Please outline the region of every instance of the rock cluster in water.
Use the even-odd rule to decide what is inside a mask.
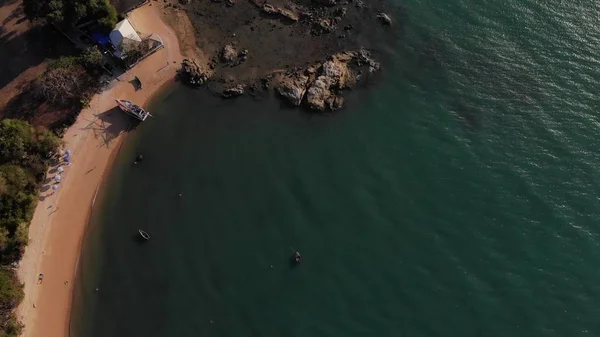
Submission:
[[[328,110],[333,111],[342,108],[344,100],[342,94],[343,90],[352,88],[359,82],[365,72],[370,75],[380,69],[379,63],[372,59],[368,51],[362,49],[357,51],[350,51],[334,54],[324,61],[313,64],[304,68],[274,74],[268,77],[273,84],[278,96],[286,100],[294,106],[304,106],[313,110],[322,111]],[[199,86],[209,80],[212,75],[212,70],[204,70],[195,59],[183,59],[181,72],[189,84]],[[245,94],[245,87],[241,84],[226,87],[220,94],[225,98],[232,98]],[[263,87],[268,88],[268,83],[264,83]]]
[[[320,111],[329,110],[337,110],[343,106],[343,100],[342,91],[353,87],[357,84],[365,70],[372,73],[380,69],[380,65],[372,59],[369,52],[362,50],[344,52],[333,55],[323,62],[315,64],[299,70],[291,71],[274,76],[275,89],[279,95],[295,106],[303,105],[311,109]]]
[[[209,69],[206,69],[199,64],[199,62],[194,59],[184,59],[181,66],[180,73],[185,81],[189,84],[195,86],[199,86],[207,82],[211,77],[213,75],[213,71]]]
[[[299,19],[298,15],[290,9],[279,7],[273,5],[268,3],[265,3],[261,5],[256,4],[263,13],[276,17],[280,18],[282,20],[292,22],[297,22]]]
[[[235,86],[225,89],[220,95],[224,98],[233,98],[241,95],[244,94],[244,86],[242,85],[235,85]]]

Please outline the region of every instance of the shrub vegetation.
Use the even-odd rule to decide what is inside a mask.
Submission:
[[[89,104],[90,97],[100,89],[99,77],[102,71],[103,57],[97,47],[90,47],[78,56],[64,56],[50,62],[46,72],[28,85],[19,96],[11,101],[11,108],[6,110],[4,116],[17,116],[21,119],[5,119],[0,121],[0,337],[19,337],[22,327],[15,314],[16,307],[23,298],[23,287],[16,275],[14,267],[21,257],[28,240],[28,228],[38,200],[38,191],[46,175],[52,153],[61,145],[61,139],[54,133],[44,128],[36,128],[22,119],[31,120],[40,107],[53,109],[60,112],[65,111],[66,115],[62,125],[72,124],[81,108]],[[81,23],[95,20],[106,31],[113,29],[117,22],[117,12],[108,0],[23,0],[23,9],[28,19],[68,30]]]
[[[50,160],[48,154],[57,149],[62,141],[53,133],[42,128],[35,128],[25,121],[10,119],[0,121],[0,336],[15,337],[20,333],[21,326],[14,314],[14,310],[23,297],[22,286],[18,280],[12,267],[21,257],[28,240],[28,226],[37,202],[38,187],[43,180]]]
[[[115,9],[108,0],[24,0],[23,3],[25,15],[32,21],[41,21],[45,23],[56,25],[60,27],[67,28],[89,20],[96,20],[105,30],[110,30],[117,24],[117,14]]]

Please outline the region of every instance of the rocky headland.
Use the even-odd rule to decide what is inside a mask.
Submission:
[[[285,0],[186,0],[174,4],[166,3],[164,7],[187,14],[195,31],[196,43],[204,57],[197,59],[190,58],[181,63],[181,79],[192,86],[205,85],[212,91],[226,98],[231,98],[246,94],[256,95],[264,92],[271,91],[294,106],[300,106],[319,111],[336,110],[342,107],[344,101],[343,92],[354,87],[380,69],[379,63],[375,61],[377,46],[370,36],[384,34],[392,28],[392,15],[386,11],[384,0],[375,0],[366,4],[361,0],[297,0],[293,2]]]

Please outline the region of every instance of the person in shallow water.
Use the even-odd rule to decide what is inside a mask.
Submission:
[[[297,250],[294,254],[294,261],[297,265],[298,264],[302,262],[302,257],[298,251]]]

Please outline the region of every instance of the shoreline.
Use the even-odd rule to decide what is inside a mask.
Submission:
[[[175,82],[174,78],[183,57],[175,30],[165,23],[165,18],[157,7],[146,4],[129,13],[128,17],[141,32],[159,33],[166,47],[151,55],[127,73],[115,80],[102,92],[93,97],[90,107],[83,110],[63,138],[65,148],[72,151],[72,166],[66,169],[57,192],[42,189],[29,229],[29,242],[17,271],[20,280],[24,285],[24,297],[16,312],[24,327],[22,336],[69,337],[71,311],[74,289],[81,249],[96,197],[116,158],[133,120],[116,107],[115,99],[125,98],[144,106]],[[137,91],[129,81],[137,76],[143,82],[143,89]],[[43,283],[37,284],[38,274],[44,274]],[[47,176],[50,181],[55,168],[51,168]]]

